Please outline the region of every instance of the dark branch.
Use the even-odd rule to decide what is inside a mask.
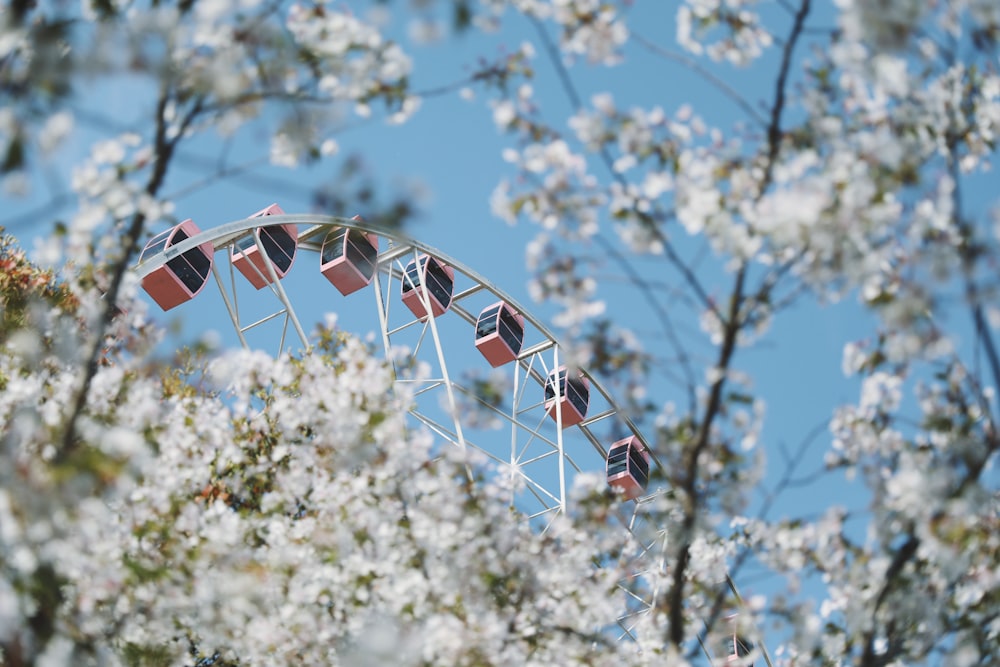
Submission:
[[[595,235],[595,239],[623,270],[646,301],[659,320],[662,328],[676,353],[678,362],[681,366],[685,379],[690,411],[693,415],[697,405],[695,393],[696,385],[693,370],[690,363],[690,357],[684,349],[671,320],[666,311],[652,293],[652,291],[632,265],[614,246],[600,235]]]
[[[898,578],[906,564],[916,555],[921,540],[911,533],[906,541],[896,552],[892,562],[886,572],[883,586],[876,600],[873,612],[873,617],[886,600],[888,595],[897,583]],[[875,651],[876,628],[874,627],[866,633],[865,645],[859,667],[874,667],[888,662],[887,656],[876,656]]]
[[[64,459],[73,450],[77,423],[85,407],[90,387],[99,367],[104,347],[104,335],[114,318],[117,308],[116,304],[122,283],[132,257],[136,253],[146,220],[145,215],[140,212],[135,214],[126,229],[122,240],[123,244],[121,255],[113,264],[110,284],[104,298],[104,309],[84,369],[84,375],[79,389],[76,394],[64,428],[59,456]],[[164,182],[172,156],[178,143],[202,109],[202,101],[196,101],[180,124],[176,135],[172,138],[167,137],[166,109],[172,95],[166,85],[161,91],[156,110],[156,128],[154,142],[154,165],[145,189],[146,194],[155,197]]]
[[[727,373],[740,329],[744,325],[739,315],[743,303],[747,264],[743,263],[738,270],[729,305],[729,313],[724,323],[724,336],[715,368],[720,375],[713,384],[697,438],[690,452],[682,485],[689,502],[679,538],[683,541],[675,567],[669,599],[670,641],[679,648],[684,639],[684,625],[683,608],[685,593],[684,581],[689,560],[692,535],[701,500],[697,485],[698,461],[710,442],[712,425],[722,406],[722,395]],[[780,151],[781,135],[781,119],[786,100],[785,89],[794,49],[802,33],[802,29],[810,7],[810,0],[802,0],[788,39],[784,47],[767,135],[768,147],[764,171],[757,197],[761,198],[771,184],[774,166]]]

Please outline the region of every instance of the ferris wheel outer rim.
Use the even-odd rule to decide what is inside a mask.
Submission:
[[[163,252],[134,266],[133,271],[140,280],[164,265],[170,260],[206,242],[211,242],[216,253],[247,232],[259,227],[285,224],[312,225],[299,233],[298,244],[308,243],[325,232],[329,227],[340,226],[375,234],[441,260],[510,305],[550,343],[557,348],[564,348],[559,340],[546,325],[536,318],[515,299],[479,273],[447,254],[427,244],[412,238],[398,230],[366,222],[359,217],[349,218],[319,214],[287,214],[266,216],[267,225],[263,225],[261,217],[251,217],[225,223],[199,233],[171,246]],[[584,368],[579,368],[591,383],[591,387],[597,389],[613,412],[650,452],[658,466],[653,450],[633,420],[624,412],[598,379]]]

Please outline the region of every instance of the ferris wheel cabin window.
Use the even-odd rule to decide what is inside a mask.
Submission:
[[[498,327],[498,316],[500,309],[500,305],[485,310],[481,313],[477,323],[476,334],[477,338],[483,338],[496,332]]]
[[[296,250],[296,239],[281,226],[272,226],[261,229],[261,241],[266,253],[280,273],[284,273],[290,269]]]
[[[501,309],[499,316],[499,331],[500,335],[511,349],[519,352],[523,342],[524,329],[523,319],[511,312],[509,308],[505,307]]]
[[[141,253],[139,259],[139,263],[156,255],[164,251],[171,234],[174,230],[170,229],[155,236],[149,241]]]

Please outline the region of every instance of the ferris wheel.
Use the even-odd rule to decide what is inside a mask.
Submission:
[[[568,506],[568,488],[577,472],[603,471],[623,498],[618,513],[626,534],[657,568],[656,554],[665,553],[666,535],[642,528],[642,506],[664,490],[647,491],[650,471],[658,462],[633,420],[619,408],[600,380],[583,369],[570,367],[555,336],[542,322],[490,281],[453,258],[398,231],[374,226],[361,219],[309,214],[288,215],[276,203],[247,218],[202,231],[190,218],[148,240],[134,269],[146,292],[165,311],[197,298],[215,298],[223,323],[231,326],[240,345],[279,353],[312,345],[303,322],[317,321],[330,311],[338,312],[338,326],[350,326],[359,336],[371,331],[395,372],[396,382],[410,385],[412,417],[446,443],[475,452],[493,462],[498,475],[507,475],[511,503],[542,531]],[[632,637],[636,621],[650,610],[655,591],[635,584],[650,572],[637,572],[621,585],[628,600],[628,613],[618,620],[622,638]],[[731,663],[744,665],[741,638],[734,637]]]

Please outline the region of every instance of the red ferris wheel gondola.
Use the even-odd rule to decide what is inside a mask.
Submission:
[[[480,314],[477,320],[475,335],[475,346],[494,368],[515,360],[521,349],[524,335],[524,318],[502,300],[485,308]]]
[[[546,412],[555,420],[559,421],[559,413],[561,413],[561,423],[563,428],[578,424],[585,418],[589,403],[590,384],[588,379],[581,374],[571,378],[567,377],[567,370],[564,365],[549,374],[545,384],[544,396]],[[558,388],[558,406],[556,396]]]
[[[235,242],[231,249],[231,262],[258,290],[272,282],[271,274],[257,244],[256,235],[260,236],[260,244],[277,278],[281,279],[289,272],[296,255],[298,231],[294,224],[264,226]],[[274,215],[283,215],[284,211],[276,203],[254,214],[250,218],[263,217]]]
[[[376,234],[346,227],[335,227],[325,237],[321,251],[321,273],[345,296],[357,291],[370,284],[376,270],[378,254],[378,238]]]
[[[197,246],[171,259],[142,279],[142,287],[162,309],[166,311],[191,299],[200,292],[206,283],[212,267],[214,250],[212,243],[208,242]],[[165,252],[171,247],[201,232],[192,219],[187,219],[174,227],[155,236],[148,242],[140,254],[139,263]]]
[[[648,484],[650,456],[644,445],[635,435],[615,442],[609,449],[606,467],[607,479],[609,486],[622,491],[626,499],[633,500],[644,492]]]
[[[431,312],[436,318],[446,312],[451,304],[454,286],[454,270],[436,258],[426,255],[421,255],[407,265],[401,280],[401,293],[403,302],[419,320],[425,320],[428,315],[423,301],[425,297],[430,304]]]

